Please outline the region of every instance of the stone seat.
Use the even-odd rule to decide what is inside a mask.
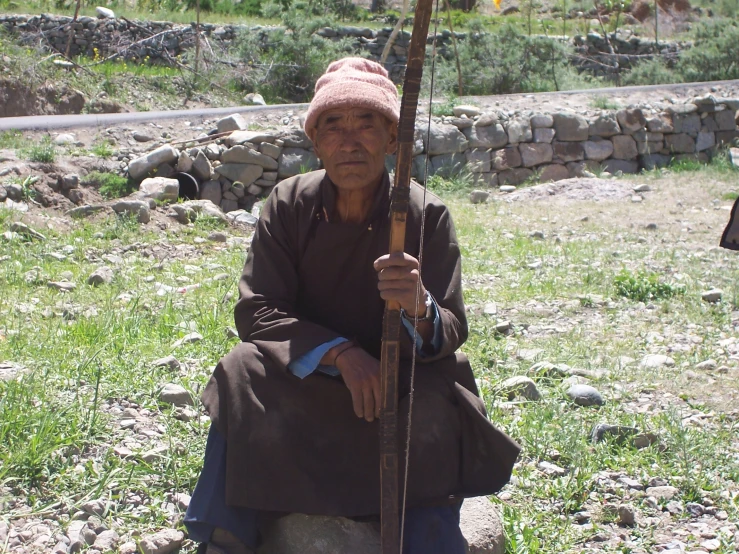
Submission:
[[[292,514],[278,520],[267,530],[264,543],[258,550],[256,554],[380,554],[380,543],[379,524],[375,522],[357,522],[343,517],[311,516],[300,514]],[[468,545],[467,554],[503,554],[505,550],[505,540],[501,518],[492,503],[485,497],[465,499],[461,510],[460,527]]]

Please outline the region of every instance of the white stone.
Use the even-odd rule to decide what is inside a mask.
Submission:
[[[654,369],[659,368],[665,366],[670,367],[675,365],[675,361],[670,357],[666,355],[658,354],[651,354],[646,356],[641,360],[641,365],[643,368]]]
[[[218,133],[224,133],[230,131],[238,131],[247,129],[247,124],[242,115],[237,113],[221,119],[217,122],[217,129]]]
[[[142,537],[138,544],[140,550],[142,554],[168,554],[180,548],[184,539],[184,533],[174,529],[165,529],[149,535]]]
[[[191,394],[185,388],[180,385],[171,383],[165,385],[160,393],[159,397],[159,401],[177,406],[186,406],[193,405],[193,400]]]
[[[173,179],[161,177],[145,178],[140,185],[140,190],[145,197],[154,199],[163,202],[172,202],[177,201],[179,194],[179,183],[177,179]]]
[[[452,111],[455,117],[460,117],[464,115],[471,118],[481,114],[481,108],[471,105],[459,105],[453,107]]]
[[[98,6],[95,10],[98,18],[103,19],[115,19],[116,17],[115,13],[111,9],[100,6]]]
[[[720,301],[722,297],[723,291],[719,289],[712,289],[702,293],[701,298],[705,301],[711,303],[716,303]]]
[[[58,134],[54,139],[54,145],[61,146],[75,143],[75,139],[74,135],[70,134]]]

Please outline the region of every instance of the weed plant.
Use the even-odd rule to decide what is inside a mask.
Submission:
[[[630,299],[635,301],[646,302],[668,298],[684,293],[684,287],[661,281],[660,276],[654,273],[642,272],[633,273],[625,269],[614,277],[614,286],[616,294]]]
[[[40,143],[31,145],[21,150],[25,158],[32,162],[47,163],[54,163],[56,159],[56,149],[52,142],[50,137],[47,136],[42,139]]]
[[[87,186],[92,186],[98,189],[99,193],[104,197],[110,199],[123,197],[128,195],[136,189],[135,184],[125,177],[112,173],[107,173],[94,171],[86,175],[83,179],[83,184]]]

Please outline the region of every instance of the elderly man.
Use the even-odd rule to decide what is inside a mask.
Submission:
[[[379,64],[359,58],[348,58],[333,63],[318,81],[304,126],[325,169],[287,179],[277,185],[265,204],[241,278],[235,320],[242,342],[218,364],[202,398],[212,420],[203,469],[185,520],[192,539],[203,542],[203,552],[237,554],[256,551],[262,529],[268,520],[293,512],[366,518],[378,515],[380,502],[378,418],[380,403],[380,351],[384,301],[399,301],[404,326],[400,373],[400,429],[406,428],[411,358],[415,347],[417,360],[409,459],[408,496],[404,552],[414,554],[463,553],[466,545],[458,526],[462,497],[495,493],[508,479],[519,447],[488,422],[467,359],[455,353],[468,335],[462,295],[460,254],[449,211],[438,198],[428,193],[424,210],[422,188],[412,185],[404,255],[388,255],[390,182],[384,161],[396,148],[399,105],[395,86]],[[419,277],[418,258],[422,216],[425,220],[423,277]],[[420,278],[420,298],[415,297]]]

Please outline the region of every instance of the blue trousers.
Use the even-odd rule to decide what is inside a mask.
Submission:
[[[253,509],[227,506],[225,502],[226,439],[211,425],[206,447],[204,465],[184,520],[191,539],[197,542],[208,542],[214,529],[218,527],[225,529],[235,535],[249,548],[256,549],[259,543],[259,532],[260,512]],[[405,521],[403,554],[466,554],[466,543],[459,528],[459,516],[461,504],[444,506],[416,508],[407,510]]]

